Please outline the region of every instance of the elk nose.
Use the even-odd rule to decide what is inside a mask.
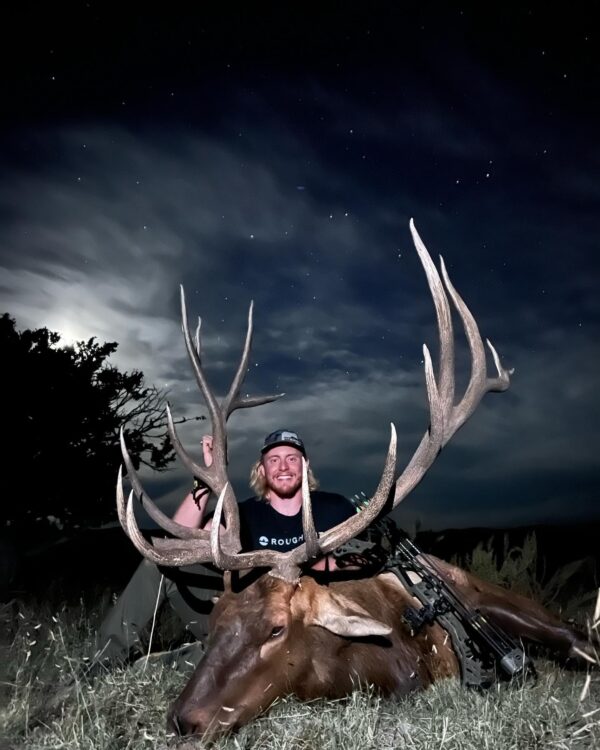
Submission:
[[[167,732],[173,732],[178,736],[201,735],[206,736],[220,733],[232,728],[230,723],[225,721],[219,721],[218,717],[196,708],[195,710],[172,711],[169,713],[167,723]]]
[[[174,733],[178,736],[182,736],[185,732],[181,726],[177,713],[173,711],[169,711],[167,717],[167,733]]]
[[[196,718],[189,712],[184,712],[180,713],[176,711],[172,711],[168,713],[167,724],[167,732],[173,732],[178,736],[185,736],[202,732],[202,728],[198,726]]]

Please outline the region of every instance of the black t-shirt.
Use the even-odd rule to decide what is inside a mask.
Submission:
[[[253,497],[238,504],[240,515],[240,531],[242,551],[273,549],[285,552],[295,548],[304,542],[302,523],[302,508],[295,516],[286,516],[274,510],[269,503],[261,499]],[[324,532],[352,516],[357,511],[348,499],[339,494],[319,491],[314,491],[310,495],[315,525],[317,532]]]

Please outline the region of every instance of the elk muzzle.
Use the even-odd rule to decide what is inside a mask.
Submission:
[[[235,708],[224,705],[219,708],[209,707],[186,708],[180,709],[177,701],[169,711],[167,721],[167,733],[174,733],[178,736],[198,735],[206,739],[224,733],[238,729],[245,722],[240,719],[245,712],[245,706]]]

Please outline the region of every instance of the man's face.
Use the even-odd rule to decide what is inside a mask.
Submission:
[[[286,498],[293,497],[302,486],[302,453],[296,448],[289,446],[276,446],[263,455],[260,468],[265,478],[268,490],[275,492],[279,497]]]

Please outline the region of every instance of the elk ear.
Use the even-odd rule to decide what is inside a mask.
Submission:
[[[316,609],[310,623],[324,628],[337,635],[348,637],[384,636],[392,633],[392,628],[382,622],[371,617],[369,613],[357,604],[345,596],[327,591],[325,596],[319,596],[315,603]]]

